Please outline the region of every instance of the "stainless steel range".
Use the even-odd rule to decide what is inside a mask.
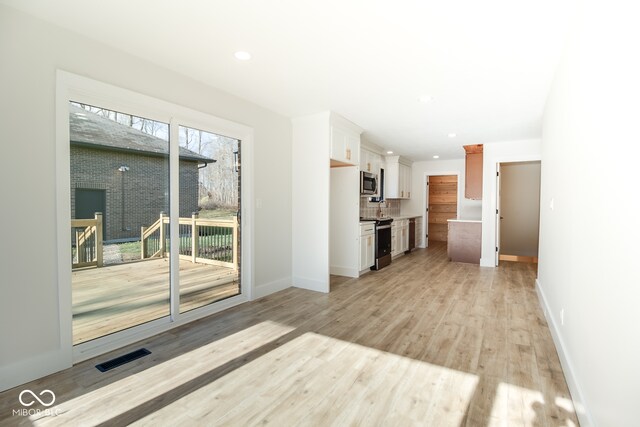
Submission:
[[[392,246],[391,241],[391,224],[394,220],[391,218],[361,218],[361,221],[375,221],[376,225],[375,232],[375,264],[371,268],[371,270],[378,270],[390,264],[392,260],[391,251]]]

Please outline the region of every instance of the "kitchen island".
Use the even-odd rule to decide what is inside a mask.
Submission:
[[[482,223],[480,220],[472,220],[448,219],[448,246],[447,248],[449,259],[454,262],[461,262],[479,264],[481,255],[481,245]]]

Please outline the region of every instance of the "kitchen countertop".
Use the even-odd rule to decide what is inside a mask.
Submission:
[[[379,218],[380,219],[392,219],[395,221],[408,219],[413,218],[419,218],[422,216],[420,215],[402,215],[400,216],[387,216]],[[375,223],[375,221],[373,220],[360,220],[359,223],[362,224],[366,224]]]
[[[401,215],[399,216],[393,216],[392,218],[395,220],[401,220],[413,218],[418,218],[423,216],[421,215]]]
[[[446,221],[451,222],[458,222],[475,223],[480,223],[483,221],[479,220],[474,220],[456,219],[449,219]]]
[[[376,221],[368,220],[363,220],[359,222],[361,224],[359,225],[375,224]]]

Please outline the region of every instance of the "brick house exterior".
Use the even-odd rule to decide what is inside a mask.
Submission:
[[[77,218],[76,202],[79,192],[92,192],[104,194],[104,237],[106,241],[139,239],[141,227],[150,225],[158,219],[161,212],[169,213],[168,187],[169,173],[168,142],[74,106],[70,106],[70,160],[71,208],[72,218]],[[179,207],[181,217],[188,217],[198,209],[199,177],[198,168],[215,161],[180,147],[179,168]]]

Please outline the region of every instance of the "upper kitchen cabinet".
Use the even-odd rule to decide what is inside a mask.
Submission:
[[[411,166],[400,163],[399,167],[400,171],[400,188],[401,196],[407,199],[411,199],[412,187],[412,170]]]
[[[382,156],[379,154],[362,147],[361,146],[360,155],[360,170],[363,171],[373,173],[379,175],[382,164]]]
[[[410,199],[412,192],[412,172],[411,163],[407,160],[398,156],[386,156],[385,177],[385,197],[392,199]]]
[[[358,165],[360,162],[360,136],[362,129],[335,113],[330,113],[330,156],[332,166],[339,166]]]
[[[466,152],[465,171],[465,198],[475,200],[482,200],[483,170],[483,145],[481,144],[463,146]]]

